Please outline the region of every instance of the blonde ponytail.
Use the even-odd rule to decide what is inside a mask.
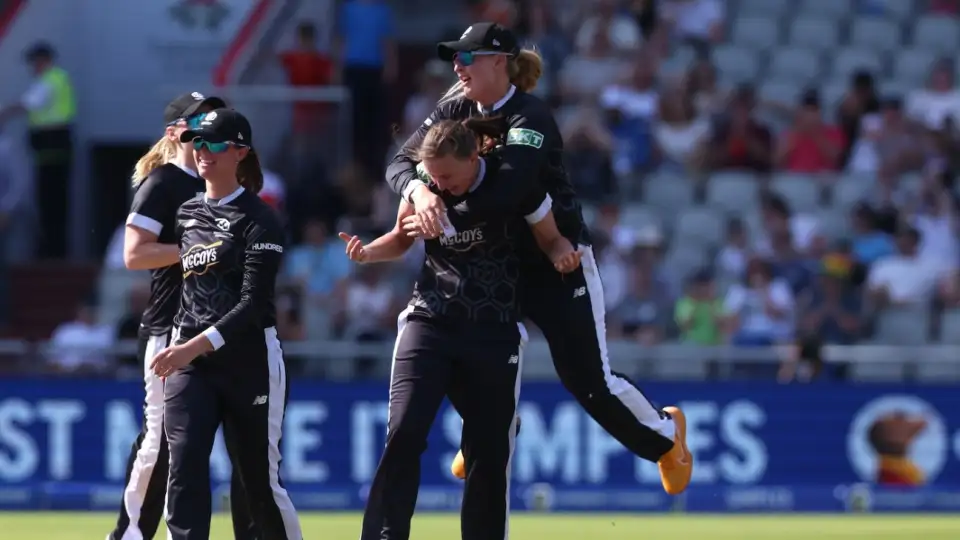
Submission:
[[[508,64],[508,73],[510,78],[510,82],[520,90],[527,93],[531,92],[535,89],[543,71],[543,63],[542,58],[536,50],[525,48],[519,52],[517,56],[511,59]]]
[[[165,136],[156,142],[150,150],[139,159],[135,166],[133,177],[133,185],[138,186],[152,172],[159,167],[174,160],[177,154],[177,144]]]

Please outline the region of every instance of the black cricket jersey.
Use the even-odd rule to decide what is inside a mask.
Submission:
[[[185,202],[204,192],[205,183],[195,172],[185,170],[174,164],[167,163],[152,171],[137,187],[126,223],[148,231],[158,236],[158,242],[166,244],[176,244],[178,240],[176,217],[179,207]],[[150,299],[140,321],[139,337],[169,334],[179,306],[182,280],[180,268],[176,265],[151,270]]]
[[[481,208],[472,208],[472,197],[496,192],[499,183],[510,180],[499,174],[505,166],[498,158],[482,159],[478,177],[467,196],[456,198],[440,192],[434,184],[428,184],[431,190],[442,196],[448,207],[448,217],[456,233],[425,241],[425,257],[410,304],[414,309],[413,313],[454,323],[464,322],[501,324],[518,322],[519,318],[518,283],[520,275],[520,259],[517,251],[519,234],[541,220],[549,213],[552,203],[551,197],[536,183],[515,201],[504,200],[501,206],[485,205]]]
[[[179,341],[183,342],[203,332],[216,349],[231,343],[243,343],[248,339],[263,340],[263,330],[277,325],[274,300],[275,284],[283,253],[283,231],[276,213],[254,193],[241,188],[232,194],[219,200],[212,200],[200,195],[182,204],[177,216],[183,286],[180,308],[174,322],[179,331]]]
[[[441,102],[433,112],[407,141],[388,165],[386,177],[391,188],[408,200],[412,189],[421,181],[416,170],[417,162],[415,156],[426,134],[432,125],[443,120],[461,120],[476,116],[500,116],[504,121],[504,144],[492,152],[513,169],[508,173],[503,173],[496,193],[489,194],[496,199],[522,197],[530,188],[531,183],[539,182],[553,200],[553,212],[559,231],[574,244],[591,245],[588,228],[582,216],[582,209],[564,165],[563,141],[549,106],[538,98],[512,87],[510,91],[488,111],[481,110],[480,104],[463,97]],[[521,236],[522,244],[521,252],[525,261],[549,262],[529,233],[525,232]]]

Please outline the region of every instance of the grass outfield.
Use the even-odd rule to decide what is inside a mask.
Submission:
[[[518,514],[511,521],[512,537],[518,540],[638,540],[708,539],[727,540],[830,540],[834,539],[853,540],[955,540],[960,538],[960,516],[956,516],[802,515],[728,516],[672,515],[582,515]],[[93,513],[0,513],[0,536],[5,540],[94,540],[103,538],[112,524],[113,515]],[[356,514],[335,514],[303,513],[301,517],[305,540],[328,539],[332,540],[353,539],[358,536],[360,516]],[[453,540],[459,537],[458,517],[450,514],[424,514],[414,520],[413,536],[414,540]],[[221,514],[214,519],[211,540],[232,540],[228,517]]]

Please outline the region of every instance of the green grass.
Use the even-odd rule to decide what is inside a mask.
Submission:
[[[915,540],[955,540],[960,537],[960,516],[799,515],[729,516],[671,515],[629,515],[621,514],[599,515],[517,514],[511,521],[512,539],[517,540],[691,540],[711,539],[722,540]],[[113,523],[114,515],[99,513],[0,513],[0,536],[5,540],[96,540],[104,538]],[[303,513],[301,517],[305,540],[331,540],[358,538],[360,517],[356,514]],[[413,540],[454,540],[459,537],[458,517],[451,514],[423,514],[414,519]],[[221,514],[214,518],[211,540],[232,540],[229,518]]]

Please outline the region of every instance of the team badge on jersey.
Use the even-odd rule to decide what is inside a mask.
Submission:
[[[542,147],[544,137],[542,133],[534,130],[522,128],[512,128],[507,132],[506,143],[508,145],[523,145],[532,147],[538,149]]]
[[[218,249],[223,243],[221,240],[208,245],[199,245],[191,246],[181,257],[181,264],[183,272],[183,278],[193,275],[199,276],[205,274],[210,267],[215,266],[218,262]]]
[[[231,225],[229,220],[223,218],[219,218],[215,220],[215,222],[217,227],[221,230],[226,232],[230,230]]]

